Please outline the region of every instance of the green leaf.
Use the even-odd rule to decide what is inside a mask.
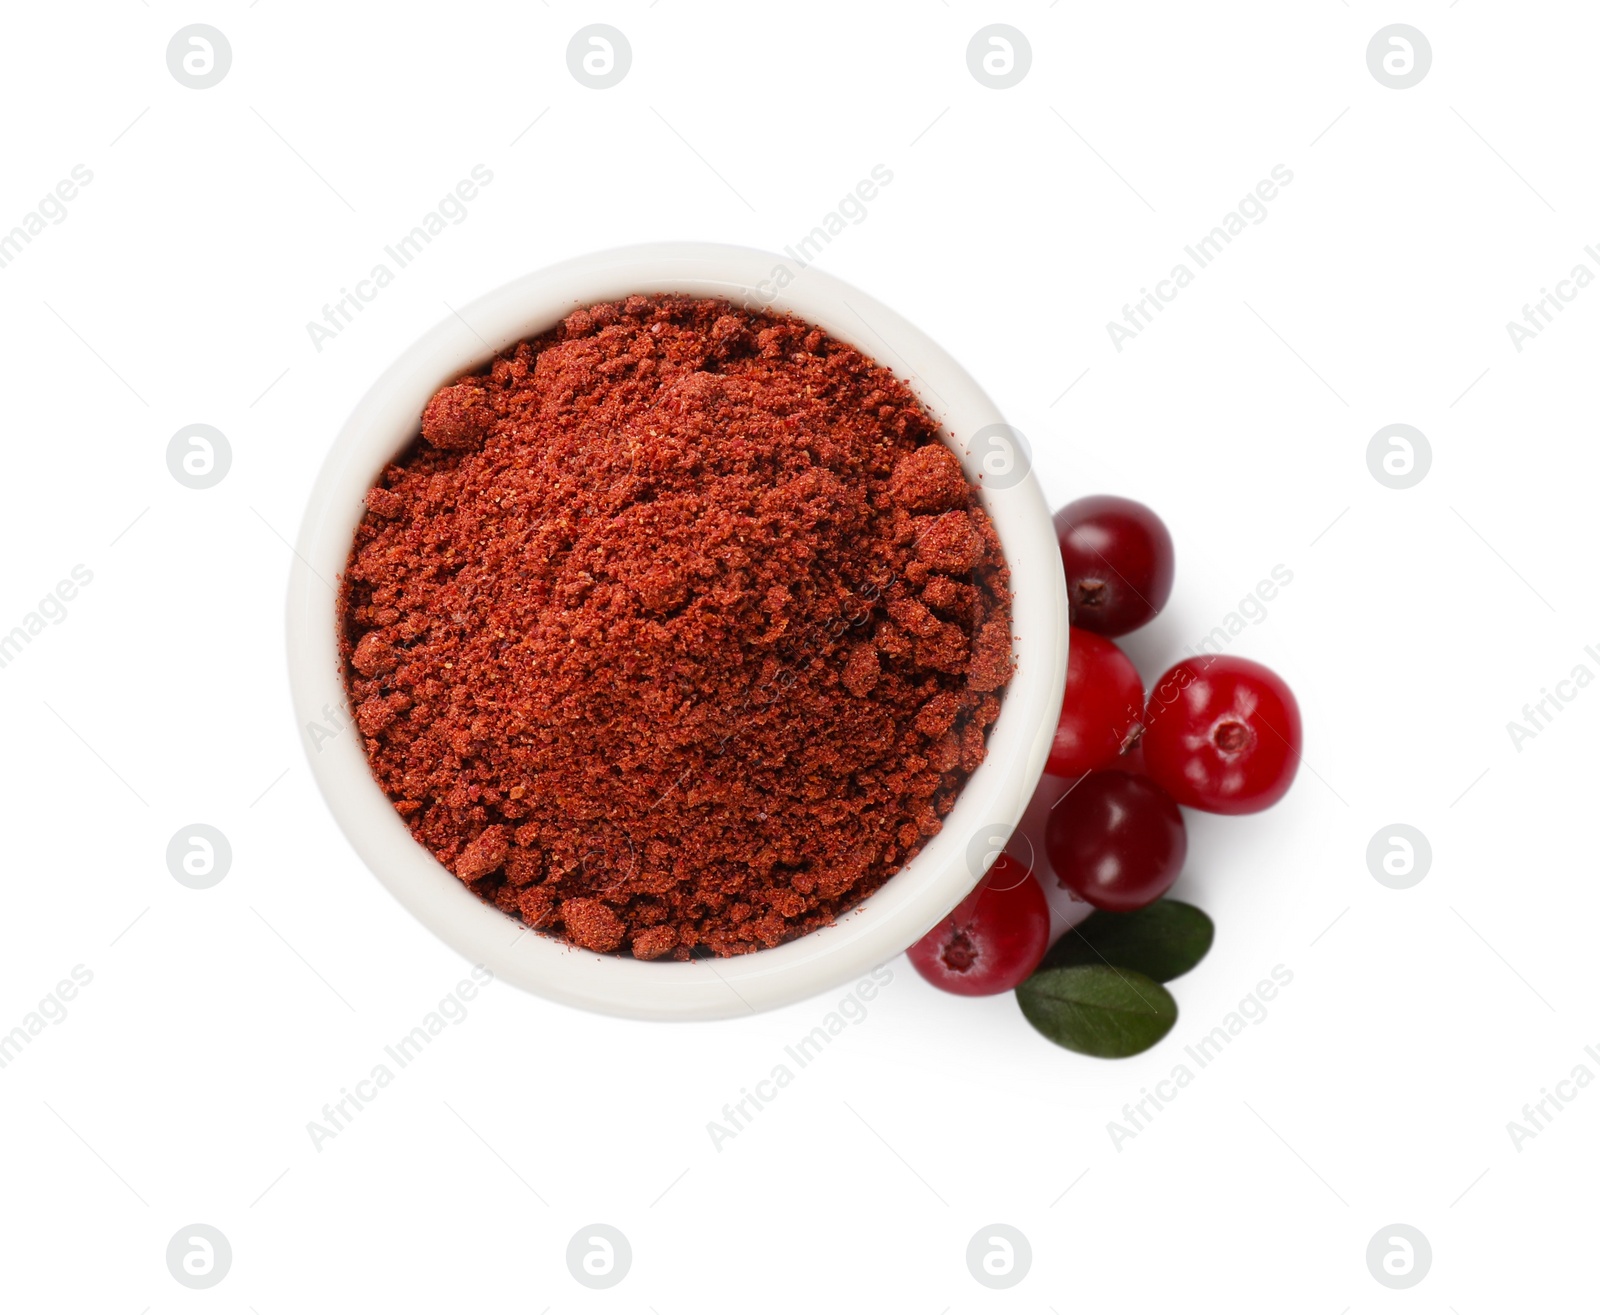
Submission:
[[[1151,1048],[1171,1030],[1177,1018],[1177,1004],[1164,987],[1142,974],[1100,965],[1041,969],[1015,989],[1018,1002],[1027,1021],[1050,1040],[1072,1051],[1104,1058],[1125,1058]]]
[[[1208,953],[1214,938],[1214,926],[1209,916],[1194,906],[1172,900],[1162,900],[1130,913],[1097,912],[1062,935],[1042,961],[1041,968],[1107,964],[1137,972],[1159,982],[1167,982],[1191,970]]]

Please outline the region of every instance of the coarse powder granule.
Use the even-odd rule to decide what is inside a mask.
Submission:
[[[712,300],[641,295],[587,308],[436,393],[423,412],[420,435],[371,489],[339,593],[346,686],[373,774],[415,837],[478,895],[531,926],[591,950],[683,959],[757,951],[826,925],[879,887],[935,833],[978,763],[1012,670],[1009,578],[994,529],[933,421],[893,373],[805,322]]]

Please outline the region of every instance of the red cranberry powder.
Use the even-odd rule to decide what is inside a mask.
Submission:
[[[881,886],[937,832],[967,777],[980,763],[1012,669],[1009,578],[994,529],[933,421],[890,371],[803,321],[680,296],[634,297],[588,308],[436,393],[423,413],[420,436],[371,489],[339,593],[345,681],[372,773],[416,838],[480,897],[533,927],[590,950],[682,959],[759,951],[828,924]]]

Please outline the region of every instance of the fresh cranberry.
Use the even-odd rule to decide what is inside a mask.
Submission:
[[[1168,890],[1182,870],[1187,848],[1185,827],[1179,808],[1168,793],[1152,780],[1120,771],[1106,771],[1089,774],[1067,791],[1052,809],[1046,825],[1045,850],[1060,883],[1080,899],[1102,910],[1127,913],[1154,902]]]
[[[1074,627],[1070,633],[1069,656],[1063,704],[1049,755],[1047,771],[1056,776],[1076,776],[1115,764],[1122,751],[1135,739],[1143,716],[1145,692],[1135,666],[1110,639]]]
[[[1297,703],[1287,685],[1273,671],[1248,659],[1226,656],[1190,658],[1173,666],[1152,689],[1142,738],[1147,772],[1182,804],[1216,813],[1239,814],[1263,810],[1285,795],[1296,774],[1302,747],[1301,721]]]
[[[1175,557],[1171,537],[1162,521],[1149,508],[1134,500],[1108,495],[1096,495],[1075,500],[1055,513],[1054,521],[1066,575],[1071,625],[1107,636],[1120,636],[1148,622],[1159,612],[1170,596],[1175,572]]]
[[[946,992],[971,996],[998,994],[1015,988],[1034,971],[1049,945],[1050,914],[1044,892],[1027,867],[1003,853],[976,889],[907,952],[912,965],[923,978]]]

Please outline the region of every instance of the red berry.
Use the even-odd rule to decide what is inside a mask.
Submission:
[[[1150,621],[1165,604],[1171,593],[1175,570],[1174,546],[1165,525],[1149,508],[1134,500],[1108,495],[1096,495],[1076,500],[1055,513],[1055,525],[1066,575],[1071,624],[1107,636],[1120,636]]]
[[[1076,776],[1115,764],[1142,720],[1144,709],[1144,690],[1136,668],[1113,642],[1089,631],[1073,628],[1070,635],[1069,656],[1063,705],[1048,759],[1047,772],[1059,776]]]
[[[955,994],[972,996],[998,994],[1015,988],[1034,971],[1049,945],[1050,914],[1044,892],[1027,867],[1003,853],[974,891],[962,903],[906,952],[918,973],[936,987]]]
[[[1165,787],[1181,804],[1225,815],[1264,810],[1285,795],[1295,777],[1302,750],[1301,720],[1296,700],[1286,684],[1270,669],[1241,657],[1192,657],[1171,667],[1151,692],[1142,740],[1148,775]]]
[[[1080,899],[1106,911],[1129,912],[1154,902],[1168,890],[1182,870],[1188,844],[1181,811],[1166,791],[1149,779],[1119,771],[1104,771],[1086,776],[1060,799],[1050,813],[1045,832],[1045,849],[1060,883]]]

